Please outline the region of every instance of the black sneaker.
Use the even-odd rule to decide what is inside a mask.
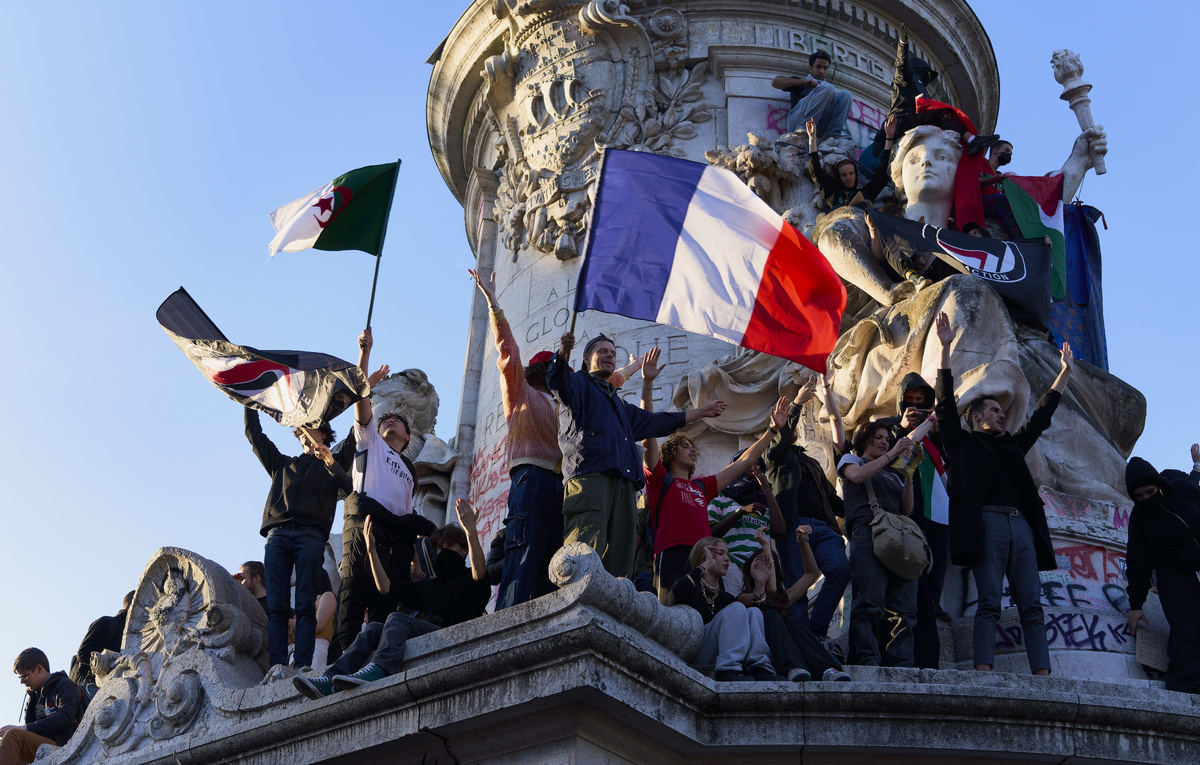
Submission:
[[[714,679],[719,682],[752,682],[756,679],[736,670],[718,670],[714,672]]]
[[[983,152],[991,146],[997,143],[1001,139],[998,134],[984,136],[978,135],[968,143],[967,150],[969,155],[974,156]]]
[[[767,667],[759,666],[749,668],[747,672],[756,682],[780,681],[786,681],[787,678],[777,674]]]

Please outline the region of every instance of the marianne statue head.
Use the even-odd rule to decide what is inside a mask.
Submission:
[[[896,146],[890,166],[890,175],[899,199],[909,204],[919,202],[932,202],[944,198],[948,200],[953,196],[955,172],[962,152],[959,133],[952,131],[946,131],[932,125],[922,125],[907,131]]]

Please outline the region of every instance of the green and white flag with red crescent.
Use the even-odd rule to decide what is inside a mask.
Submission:
[[[400,163],[398,159],[392,163],[359,168],[338,177],[314,191],[272,212],[270,216],[276,235],[269,245],[270,256],[280,252],[294,252],[310,248],[325,250],[360,250],[377,256],[381,253]]]
[[[1051,298],[1061,301],[1066,299],[1066,252],[1064,226],[1064,207],[1062,202],[1063,174],[1058,173],[1047,177],[1016,176],[1012,175],[1005,176],[1001,184],[1023,238],[1038,239],[1049,235],[1051,242]]]

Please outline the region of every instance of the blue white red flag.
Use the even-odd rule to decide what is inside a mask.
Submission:
[[[656,154],[609,149],[605,151],[576,294],[575,311],[593,309],[680,328],[800,363],[822,373],[836,343],[847,295],[839,276],[817,248],[758,197],[733,172]]]

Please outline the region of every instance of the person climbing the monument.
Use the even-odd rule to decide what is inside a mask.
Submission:
[[[869,208],[880,193],[889,183],[889,164],[897,120],[890,116],[885,123],[886,142],[877,168],[865,186],[859,189],[857,163],[851,158],[844,159],[837,163],[833,170],[836,178],[830,175],[821,164],[815,122],[811,117],[805,125],[808,135],[809,171],[820,190],[826,210],[848,205]]]
[[[338,627],[335,642],[342,651],[348,648],[362,627],[365,615],[372,622],[382,622],[392,610],[392,602],[377,591],[368,562],[365,520],[372,518],[380,557],[392,581],[408,581],[417,537],[430,535],[436,528],[435,523],[412,511],[415,469],[410,459],[402,453],[412,437],[408,419],[398,412],[388,412],[379,417],[377,424],[370,397],[355,402],[353,434],[356,448],[350,473],[353,491],[344,502],[343,552],[339,571],[342,581],[339,594]],[[367,374],[374,335],[369,327],[359,335],[359,366],[373,389],[390,373],[386,363],[373,373]]]
[[[430,536],[436,547],[435,577],[419,582],[394,580],[376,539],[375,515],[366,516],[364,530],[370,570],[378,594],[394,608],[382,623],[373,622],[362,629],[339,659],[318,675],[297,674],[292,681],[302,695],[316,699],[382,679],[402,670],[407,640],[433,631],[465,622],[483,615],[491,593],[487,578],[485,556],[477,529],[478,513],[466,500],[459,498],[454,506],[459,525],[449,524],[434,531]]]
[[[295,572],[295,667],[311,666],[316,636],[316,602],[318,577],[323,565],[325,548],[332,526],[340,493],[351,492],[351,480],[345,468],[354,452],[353,441],[344,442],[335,453],[329,450],[336,437],[330,425],[324,422],[315,428],[297,428],[293,431],[302,448],[302,454],[293,457],[283,454],[263,431],[257,410],[244,407],[245,434],[253,452],[272,480],[261,520],[260,534],[266,538],[264,559],[269,661],[272,666],[288,664],[288,624],[292,611],[292,577]]]
[[[665,605],[671,605],[671,591],[676,580],[690,569],[689,560],[693,545],[701,538],[711,536],[707,504],[733,481],[750,470],[785,423],[787,399],[781,398],[772,412],[768,429],[736,460],[713,475],[693,478],[700,452],[698,448],[681,432],[672,433],[660,447],[657,438],[643,439],[645,449],[643,460],[649,520],[654,529],[654,574],[659,601]],[[666,364],[659,365],[660,349],[654,346],[643,358],[643,376],[642,407],[648,413],[653,412],[653,383]]]
[[[778,557],[772,550],[773,546],[762,528],[757,533],[758,549],[743,563],[742,586],[737,599],[746,606],[761,609],[764,621],[764,633],[771,652],[773,666],[792,682],[805,682],[816,676],[825,681],[851,681],[851,676],[845,672],[840,661],[828,652],[807,624],[788,613],[788,608],[802,597],[821,575],[808,543],[809,526],[800,526],[795,535],[804,555],[805,573],[793,586],[784,588]]]
[[[1049,426],[1074,368],[1074,356],[1069,342],[1062,345],[1060,371],[1027,422],[1014,432],[1005,431],[1006,416],[1000,401],[990,394],[978,395],[965,406],[968,430],[961,425],[950,363],[951,349],[958,332],[944,310],[936,318],[936,332],[940,345],[940,365],[935,389],[937,418],[947,451],[951,562],[972,569],[978,594],[973,637],[974,666],[979,671],[993,670],[996,639],[996,624],[1000,616],[1002,587],[1005,576],[1019,613],[1029,665],[1035,675],[1049,675],[1051,667],[1042,607],[1039,571],[1055,570],[1056,561],[1042,501],[1024,457]]]
[[[247,561],[240,567],[238,572],[233,574],[233,578],[246,588],[259,603],[263,610],[264,614],[269,614],[266,591],[266,576],[264,564],[259,561]]]
[[[663,437],[699,419],[719,416],[725,409],[724,401],[716,400],[702,408],[670,413],[650,413],[622,400],[609,380],[615,369],[616,349],[611,339],[600,333],[589,340],[584,349],[582,370],[572,372],[567,363],[576,338],[569,330],[561,336],[560,348],[551,361],[547,373],[547,384],[558,405],[558,441],[562,452],[565,495],[563,506],[565,542],[585,542],[600,554],[608,572],[619,577],[633,576],[637,514],[635,501],[637,492],[645,484],[636,442],[646,438]]]
[[[122,607],[115,615],[99,617],[90,625],[75,655],[71,660],[68,673],[71,678],[82,690],[86,699],[90,700],[98,690],[97,683],[91,663],[92,653],[101,653],[105,650],[120,652],[128,613],[134,599],[135,591],[130,591],[124,597]]]
[[[695,664],[715,666],[714,679],[719,682],[756,681],[779,681],[787,679],[775,673],[765,636],[763,614],[758,608],[749,608],[724,588],[723,577],[730,565],[726,542],[714,537],[704,537],[695,543],[689,557],[690,571],[675,582],[672,592],[676,604],[690,607],[699,613],[704,623],[700,649],[692,660]]]
[[[910,667],[914,665],[914,634],[917,606],[917,581],[903,578],[886,567],[875,554],[871,524],[874,516],[879,510],[906,516],[912,514],[913,502],[912,482],[890,468],[891,463],[913,445],[906,437],[892,442],[888,423],[881,419],[859,425],[853,438],[853,453],[844,455],[837,464],[845,502],[845,531],[850,540],[850,576],[852,588],[852,603],[849,621],[850,639],[856,655],[852,662],[860,665]]]
[[[13,671],[27,690],[23,725],[9,725],[0,727],[0,765],[14,765],[33,762],[41,745],[64,746],[73,734],[83,714],[84,702],[80,687],[61,671],[50,673],[47,655],[38,648],[29,648],[20,652],[14,663]]]
[[[830,53],[818,49],[809,56],[809,74],[803,78],[781,75],[772,80],[772,87],[789,93],[791,100],[786,125],[788,132],[793,132],[810,120],[815,120],[818,137],[822,139],[842,134],[853,100],[852,94],[846,90],[838,90],[826,81],[831,61]]]
[[[850,579],[850,570],[839,522],[843,504],[822,465],[798,443],[805,405],[813,399],[818,383],[823,386],[825,407],[830,419],[835,450],[844,448],[845,434],[840,415],[827,378],[813,374],[801,386],[788,409],[786,424],[765,454],[766,473],[782,512],[786,526],[779,543],[779,559],[784,574],[783,585],[789,588],[805,574],[803,555],[795,532],[801,525],[810,527],[809,540],[816,562],[826,578],[809,614],[808,588],[788,609],[792,616],[808,624],[818,638],[825,639],[834,614],[841,601]]]
[[[468,272],[488,302],[491,324],[496,345],[502,397],[508,431],[506,439],[510,484],[504,528],[504,563],[496,604],[497,611],[555,590],[548,576],[550,559],[563,542],[561,452],[558,443],[558,424],[554,401],[546,384],[546,371],[553,356],[549,350],[536,353],[523,366],[517,343],[507,319],[497,300],[494,271],[485,281],[475,269]],[[642,365],[639,360],[613,373],[610,382],[617,388]]]
[[[1167,648],[1168,660],[1166,689],[1200,695],[1200,444],[1192,444],[1193,470],[1185,476],[1178,471],[1158,471],[1146,460],[1134,456],[1126,467],[1127,492],[1135,504],[1129,518],[1126,557],[1129,604],[1128,627],[1135,635],[1141,623],[1155,630],[1162,625],[1152,625],[1146,617],[1143,608],[1154,574],[1158,593],[1169,628]]]
[[[941,607],[941,597],[948,560],[949,531],[948,526],[948,495],[945,488],[944,465],[945,446],[935,417],[928,432],[920,441],[921,450],[913,481],[914,509],[912,516],[924,534],[931,553],[931,566],[918,580],[916,624],[914,628],[914,661],[918,668],[938,668],[940,652],[936,621],[950,622],[951,616]],[[911,372],[902,379],[897,396],[897,416],[883,419],[890,427],[893,441],[908,436],[928,419],[935,406],[935,390],[918,372]]]

